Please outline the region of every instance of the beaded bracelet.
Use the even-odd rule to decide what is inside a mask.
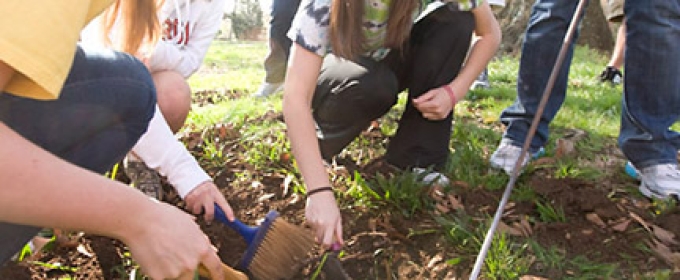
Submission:
[[[322,187],[311,190],[307,192],[307,197],[309,197],[314,194],[325,191],[333,191],[333,188],[329,186],[325,186],[327,187]]]
[[[453,90],[449,85],[445,85],[441,87],[446,91],[452,102],[452,107],[455,107],[456,103],[457,105],[457,100]]]

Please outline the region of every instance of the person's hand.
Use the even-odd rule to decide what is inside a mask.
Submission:
[[[305,211],[307,221],[311,226],[315,234],[317,241],[325,248],[330,248],[332,244],[336,243],[343,244],[344,242],[342,238],[342,221],[339,209],[336,203],[334,195],[332,191],[322,191],[314,194],[308,197]]]
[[[414,107],[420,111],[423,117],[429,120],[444,120],[453,109],[455,101],[449,95],[446,89],[442,87],[437,87],[412,100]]]
[[[222,263],[208,238],[194,221],[194,217],[173,206],[163,203],[157,202],[157,207],[146,213],[141,213],[136,220],[144,224],[130,222],[141,226],[137,227],[132,226],[121,239],[130,249],[132,256],[141,267],[144,273],[152,279],[194,279],[194,274],[200,263],[209,271],[213,279],[224,279]]]
[[[204,218],[206,222],[211,222],[214,218],[214,205],[215,203],[220,206],[230,221],[234,220],[233,210],[228,203],[213,181],[207,181],[202,183],[188,193],[184,199],[186,204],[186,208],[191,212],[196,215],[204,214]]]

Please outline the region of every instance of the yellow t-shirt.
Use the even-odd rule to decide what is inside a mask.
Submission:
[[[0,39],[0,59],[17,71],[4,90],[15,95],[38,99],[56,99],[59,95],[72,64],[80,31],[89,21],[100,13],[111,4],[114,0],[0,0],[0,7]]]

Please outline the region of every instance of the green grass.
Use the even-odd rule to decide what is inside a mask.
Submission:
[[[264,121],[255,126],[247,121],[272,112],[281,112],[281,99],[278,95],[261,100],[248,97],[259,85],[264,75],[262,61],[267,48],[263,42],[215,42],[210,48],[203,68],[191,78],[190,84],[194,90],[231,90],[242,93],[243,97],[193,109],[189,117],[190,128],[200,130],[219,124],[227,124],[240,132],[248,163],[259,170],[288,174],[297,189],[303,186],[298,172],[292,163],[282,163],[280,159],[290,153],[283,123],[275,121]],[[472,91],[457,107],[451,146],[452,155],[445,173],[452,178],[492,190],[503,190],[507,182],[507,177],[488,172],[488,158],[500,139],[502,132],[498,119],[500,112],[514,101],[518,62],[516,57],[502,57],[492,61],[489,66],[493,89]],[[581,158],[593,160],[605,146],[615,145],[619,125],[621,88],[599,83],[595,78],[608,59],[605,55],[580,46],[576,50],[569,81],[569,93],[561,110],[551,125],[551,135],[546,148],[547,156],[553,156],[555,141],[574,129],[584,130],[588,136],[576,145]],[[595,263],[583,257],[567,259],[566,254],[555,248],[543,248],[531,239],[518,240],[499,233],[494,239],[485,263],[485,276],[489,279],[515,279],[528,271],[532,262],[541,264],[546,270],[570,271],[570,279],[606,279],[616,276],[616,265]],[[369,180],[356,173],[345,176],[333,174],[334,185],[343,191],[336,193],[342,208],[363,207],[397,212],[407,217],[432,209],[432,203],[423,193],[415,175],[407,172],[392,178],[378,176]],[[486,222],[464,211],[457,211],[436,218],[443,236],[460,255],[446,261],[453,266],[462,263],[469,264],[479,250],[488,226]],[[562,209],[553,206],[548,202],[541,202],[537,195],[520,180],[514,190],[511,200],[536,202],[539,218],[542,222],[568,222]],[[595,167],[577,164],[579,159],[567,158],[551,163],[555,178],[577,178],[596,182],[603,174]],[[384,153],[385,143],[360,137],[346,149],[349,156],[357,156],[357,151],[363,152]],[[395,108],[382,118],[380,129],[387,135],[394,135],[396,124],[406,100],[402,93]],[[227,160],[220,143],[208,142],[204,149],[205,160],[220,165]],[[248,177],[257,176],[245,170],[236,176]],[[663,278],[665,272],[658,272],[652,276]],[[676,206],[660,204],[665,210]],[[376,256],[387,253],[381,250]],[[533,261],[526,257],[530,253]]]
[[[190,79],[190,85],[194,91],[198,91],[206,89],[213,89],[228,88],[239,91],[254,92],[264,76],[264,72],[262,68],[262,63],[267,51],[266,46],[261,42],[241,42],[237,43],[225,41],[214,41],[207,54],[199,75],[193,75]]]

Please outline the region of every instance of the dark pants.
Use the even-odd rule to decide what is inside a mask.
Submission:
[[[265,82],[270,83],[282,83],[285,78],[288,59],[292,42],[286,35],[291,26],[292,21],[302,0],[273,0],[272,5],[270,26],[269,33],[269,52],[266,57],[264,62],[265,72]]]
[[[337,154],[364,130],[371,121],[387,113],[397,102],[397,95],[405,89],[409,89],[409,100],[399,123],[399,128],[389,145],[386,157],[388,162],[400,168],[433,166],[439,169],[445,165],[449,154],[449,143],[452,126],[452,113],[445,120],[433,121],[423,118],[421,114],[412,104],[411,100],[430,90],[451,82],[458,73],[465,60],[474,26],[473,14],[467,12],[453,11],[446,7],[442,7],[417,23],[413,28],[408,46],[403,51],[393,50],[383,61],[377,61],[367,58],[360,58],[355,61],[341,60],[331,54],[325,58],[314,97],[312,107],[319,131],[319,138],[322,155],[327,160]]]
[[[79,47],[74,58],[74,62],[59,99],[51,101],[41,101],[19,97],[5,93],[0,94],[0,120],[15,131],[35,144],[63,159],[81,167],[102,174],[123,158],[146,130],[155,108],[155,90],[152,79],[143,64],[132,57],[124,54],[105,51],[84,50]],[[38,232],[39,228],[0,222],[0,265],[4,263]]]

